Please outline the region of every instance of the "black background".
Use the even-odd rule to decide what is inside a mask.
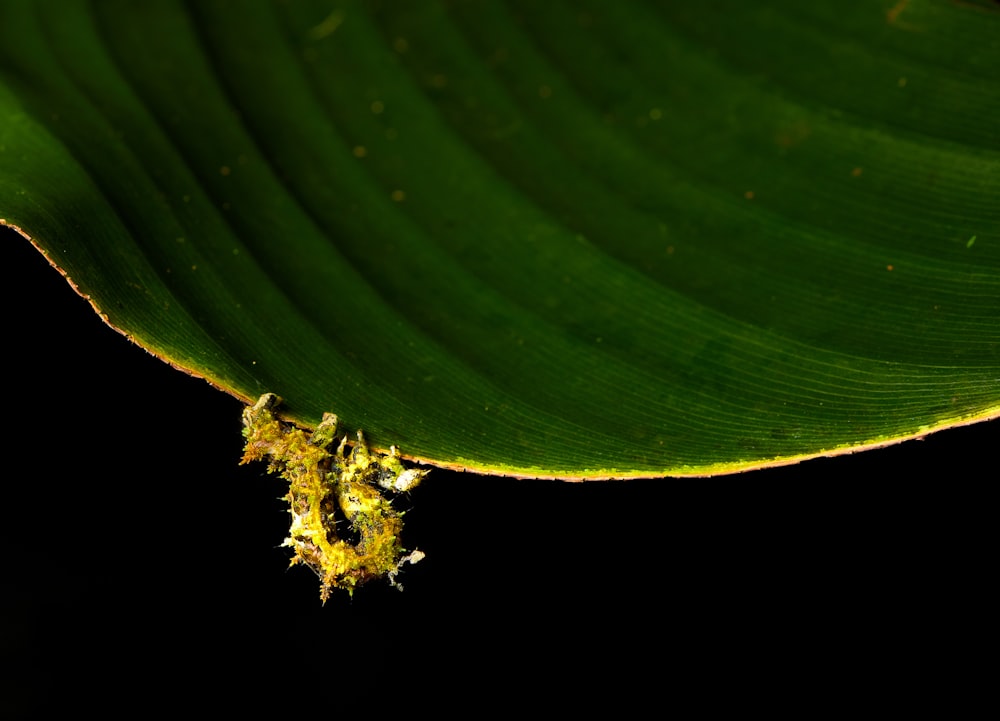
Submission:
[[[3,269],[4,347],[3,600],[0,643],[14,663],[4,675],[7,712],[39,712],[55,703],[127,703],[138,688],[146,702],[184,704],[193,692],[231,709],[234,697],[252,705],[260,694],[286,693],[290,705],[319,686],[351,694],[415,694],[431,685],[494,688],[498,679],[551,686],[555,677],[579,679],[611,667],[632,679],[662,676],[667,665],[697,670],[735,664],[754,667],[762,649],[776,651],[792,663],[828,649],[851,653],[854,664],[875,673],[880,659],[921,656],[975,633],[995,571],[994,501],[998,422],[956,429],[887,449],[730,477],[574,484],[481,477],[435,470],[411,499],[404,541],[427,552],[426,561],[405,571],[403,593],[377,583],[319,604],[317,579],[303,567],[288,570],[282,484],[259,465],[241,467],[240,402],[158,361],[108,328],[26,241],[6,230],[0,234]],[[575,685],[577,699],[601,692],[601,683]],[[460,703],[446,692],[438,704]]]

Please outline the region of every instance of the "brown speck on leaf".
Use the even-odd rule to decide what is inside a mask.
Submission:
[[[908,22],[899,20],[900,15],[904,12],[910,3],[910,0],[899,0],[896,4],[886,12],[887,23],[899,29],[910,31],[917,31],[922,29]]]
[[[899,16],[909,4],[910,0],[899,0],[894,6],[887,11],[886,15],[889,23],[894,24],[897,20]]]

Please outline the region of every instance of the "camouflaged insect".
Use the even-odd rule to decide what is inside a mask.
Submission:
[[[417,485],[428,471],[405,468],[395,445],[387,455],[370,451],[360,430],[353,448],[348,454],[346,434],[333,454],[328,449],[337,436],[337,416],[327,413],[312,434],[277,419],[274,412],[282,399],[269,392],[243,411],[245,445],[244,462],[269,459],[269,472],[281,474],[290,484],[287,500],[291,517],[289,536],[283,544],[294,549],[292,564],[303,563],[317,573],[321,582],[320,598],[325,602],[334,588],[343,588],[352,593],[357,586],[374,578],[387,577],[395,587],[397,574],[404,563],[415,563],[423,558],[423,553],[415,551],[405,555],[400,540],[402,517],[378,488],[404,493]],[[358,540],[352,544],[337,534],[337,518],[345,517]]]

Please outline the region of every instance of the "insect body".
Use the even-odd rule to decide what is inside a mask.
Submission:
[[[351,593],[356,586],[374,578],[385,576],[396,586],[395,578],[402,564],[416,562],[424,556],[418,550],[404,556],[400,538],[403,518],[378,488],[399,492],[407,491],[419,484],[428,471],[405,468],[395,445],[388,454],[371,452],[360,430],[354,448],[348,451],[346,435],[332,454],[328,449],[337,436],[337,416],[327,413],[312,435],[278,419],[273,412],[282,400],[274,394],[265,394],[253,405],[244,410],[243,418],[246,443],[243,463],[268,458],[270,472],[280,473],[290,484],[287,500],[291,517],[289,536],[283,544],[295,550],[292,564],[303,563],[315,571],[321,580],[321,598],[325,603],[333,588],[345,588]],[[341,538],[336,531],[337,517],[346,518],[359,540],[352,544]]]

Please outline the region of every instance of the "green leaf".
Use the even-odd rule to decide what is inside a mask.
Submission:
[[[0,217],[29,236],[112,324],[155,354],[247,401],[268,390],[284,397],[290,417],[313,426],[328,409],[383,447],[398,443],[408,457],[483,472],[577,478],[719,473],[874,445],[1000,414],[1000,14],[996,2],[839,3],[369,2],[28,3],[0,1]]]

